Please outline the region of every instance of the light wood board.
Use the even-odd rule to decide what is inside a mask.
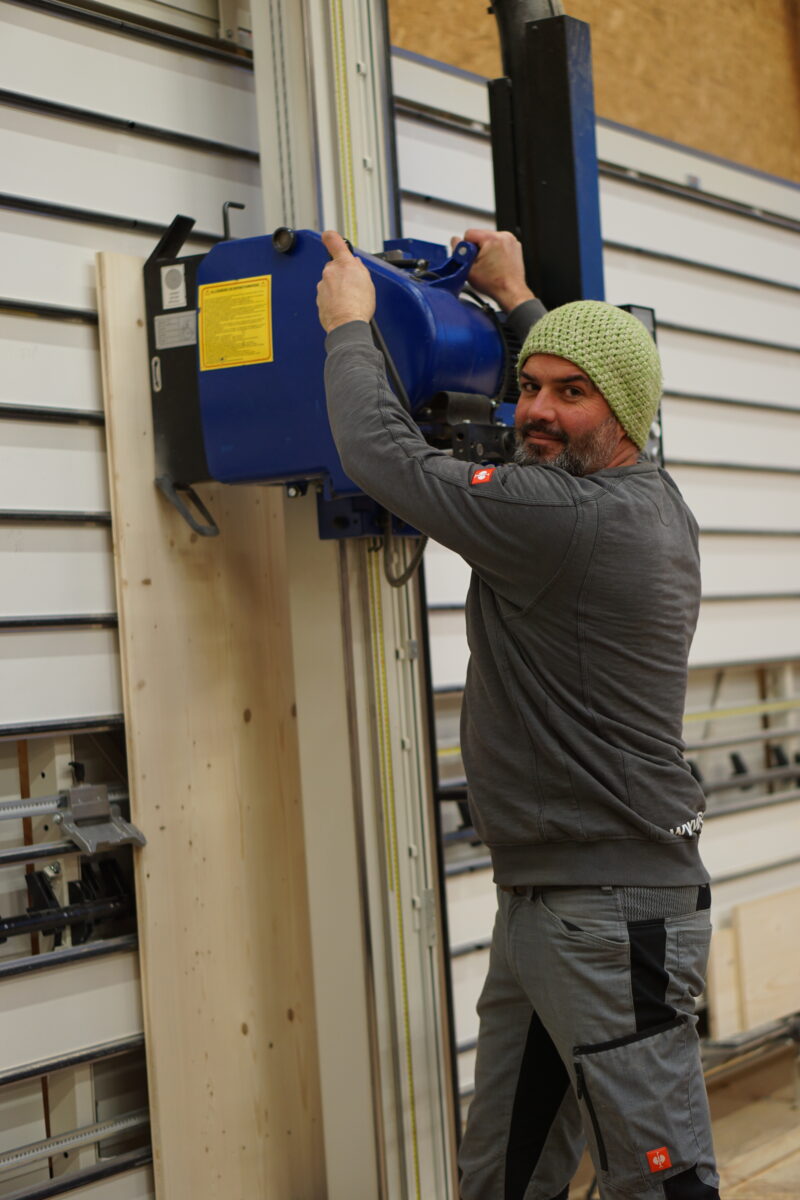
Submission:
[[[800,956],[797,949],[797,931],[800,926],[800,887],[738,905],[734,912],[734,928],[736,936],[743,1028],[751,1028],[800,1010]]]
[[[156,1187],[159,1200],[284,1200],[325,1196],[318,1075],[285,567],[282,498],[268,489],[208,487],[201,490],[222,531],[217,539],[197,537],[155,489],[141,260],[102,253],[98,258],[101,335],[132,818],[149,840],[136,856],[138,913]]]
[[[736,952],[736,941],[733,928],[714,928],[707,977],[707,996],[709,1012],[711,1038],[722,1039],[739,1032],[742,1028],[741,1010]]]

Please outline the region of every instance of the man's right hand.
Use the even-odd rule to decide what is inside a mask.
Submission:
[[[469,274],[469,281],[476,290],[492,298],[504,311],[509,312],[519,304],[535,297],[525,281],[522,246],[511,232],[476,228],[470,228],[463,234],[463,239],[453,238],[451,243],[453,247],[461,240],[479,245],[479,252]]]

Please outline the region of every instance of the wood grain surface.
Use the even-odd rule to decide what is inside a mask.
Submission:
[[[597,115],[791,180],[800,181],[800,3],[796,0],[644,0],[565,0],[566,13],[591,25]],[[485,0],[450,0],[449,4],[432,5],[422,0],[389,0],[392,44],[489,77],[501,74],[496,24]]]
[[[153,448],[140,259],[102,253],[98,259],[102,349],[132,818],[149,842],[136,856],[138,913],[156,1185],[160,1200],[322,1197],[325,1192],[303,838],[300,806],[281,498],[268,489],[207,487],[202,492],[222,531],[218,538],[197,537],[153,488]]]

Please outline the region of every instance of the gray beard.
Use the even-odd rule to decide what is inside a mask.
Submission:
[[[517,444],[512,461],[521,466],[537,466],[561,469],[574,476],[584,476],[607,467],[619,442],[619,426],[616,418],[612,414],[592,431],[568,441],[555,457],[544,457],[544,447],[525,444],[519,432],[515,433]]]

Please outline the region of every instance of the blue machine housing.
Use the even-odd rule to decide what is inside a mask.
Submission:
[[[335,502],[362,495],[342,469],[327,419],[323,381],[325,337],[316,312],[316,287],[329,256],[318,233],[298,230],[289,251],[280,251],[271,236],[223,242],[214,247],[198,265],[197,286],[270,275],[273,361],[198,370],[203,440],[211,476],[224,483],[321,481],[324,500]],[[478,248],[462,241],[451,256],[444,247],[409,239],[387,241],[385,249],[416,264],[412,270],[355,249],[370,272],[377,292],[376,322],[407,391],[412,413],[418,413],[437,392],[448,391],[498,397],[504,386],[507,352],[497,319],[472,300],[458,298]],[[370,532],[369,523],[351,532]],[[362,502],[353,511],[365,511]]]

